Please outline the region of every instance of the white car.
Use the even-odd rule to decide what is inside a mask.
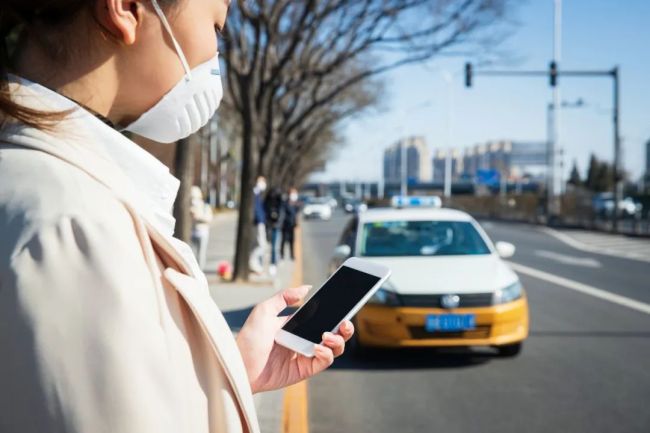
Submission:
[[[336,268],[348,257],[353,255],[388,266],[392,271],[392,276],[355,318],[357,345],[393,347],[440,346],[494,346],[502,356],[513,356],[518,354],[528,333],[528,307],[525,293],[518,277],[502,259],[513,255],[515,248],[511,243],[499,242],[494,245],[476,221],[469,215],[461,211],[436,207],[410,208],[401,199],[399,208],[371,209],[352,218],[345,228],[332,260],[332,269]],[[432,203],[426,200],[413,200],[414,203]]]
[[[303,214],[305,218],[315,218],[323,220],[329,220],[332,215],[332,208],[329,202],[329,198],[323,197],[325,198],[309,198],[303,208]]]

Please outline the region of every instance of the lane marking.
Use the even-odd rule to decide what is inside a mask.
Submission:
[[[306,380],[286,388],[283,406],[283,412],[281,428],[282,433],[308,433],[308,420],[307,387]]]
[[[638,311],[646,314],[650,314],[650,304],[639,301],[582,283],[562,277],[558,276],[533,268],[520,264],[512,262],[508,262],[514,271],[523,274],[561,286],[569,289]]]
[[[650,262],[650,257],[643,255],[626,253],[625,251],[620,251],[605,247],[588,245],[574,238],[556,230],[548,227],[541,227],[539,230],[553,237],[578,250],[593,253],[610,256],[635,260],[645,262]],[[611,244],[605,244],[608,246]]]
[[[537,256],[553,260],[560,263],[569,265],[587,267],[594,268],[598,268],[602,267],[601,263],[597,260],[592,258],[584,257],[576,257],[545,250],[535,250],[534,253]]]
[[[280,431],[283,433],[308,433],[309,429],[307,381],[303,381],[286,388],[284,395]],[[303,265],[302,242],[302,232],[301,225],[295,228],[294,239],[294,271],[291,282],[291,287],[297,287],[303,284]]]

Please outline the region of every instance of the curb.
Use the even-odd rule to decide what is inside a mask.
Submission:
[[[308,433],[309,429],[308,416],[308,404],[307,381],[302,381],[287,388],[284,393],[280,431],[283,433]],[[303,280],[302,227],[296,227],[294,243],[295,252],[294,273],[291,282],[291,287],[297,287],[303,284]]]

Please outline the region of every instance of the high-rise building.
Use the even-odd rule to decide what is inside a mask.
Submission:
[[[446,168],[446,162],[448,151],[446,150],[439,150],[435,152],[432,165],[433,167],[433,181],[436,183],[443,183],[445,178]],[[451,180],[457,180],[464,170],[465,162],[465,156],[459,151],[455,149],[451,151]]]
[[[463,165],[458,174],[473,178],[480,170],[495,170],[509,178],[516,179],[526,176],[541,178],[545,175],[547,156],[546,142],[517,142],[504,140],[502,141],[494,141],[481,144],[465,149],[462,159]]]
[[[406,175],[408,183],[417,182],[431,182],[431,177],[430,152],[423,137],[409,137],[401,140],[388,147],[384,152],[383,169],[384,183],[400,183],[402,179],[402,152],[404,151],[406,155]]]

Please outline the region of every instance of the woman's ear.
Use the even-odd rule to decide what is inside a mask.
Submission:
[[[144,12],[144,7],[141,1],[137,0],[100,0],[96,2],[96,16],[99,21],[104,27],[108,31],[118,40],[127,45],[132,45],[136,40],[137,29],[143,18]]]

